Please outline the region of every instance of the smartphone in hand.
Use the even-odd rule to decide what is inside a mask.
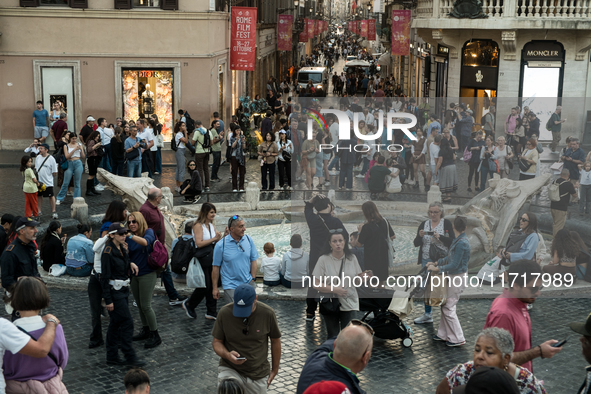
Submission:
[[[550,346],[557,348],[558,347],[562,347],[568,340],[570,336],[569,334],[566,338],[561,341],[558,342]]]

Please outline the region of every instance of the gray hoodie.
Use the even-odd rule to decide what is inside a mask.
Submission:
[[[309,257],[308,253],[299,248],[294,248],[283,255],[281,272],[285,279],[291,282],[295,282],[297,283],[302,282],[302,277],[308,275],[308,269]]]

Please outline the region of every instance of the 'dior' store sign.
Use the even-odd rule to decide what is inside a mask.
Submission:
[[[251,7],[232,7],[231,26],[231,41],[230,66],[231,70],[236,70],[255,71],[256,28],[257,16],[257,8]]]

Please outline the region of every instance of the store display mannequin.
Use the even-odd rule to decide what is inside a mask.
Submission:
[[[154,94],[150,89],[150,84],[146,84],[146,90],[142,93],[143,113],[146,114],[153,114],[155,105],[154,100]]]

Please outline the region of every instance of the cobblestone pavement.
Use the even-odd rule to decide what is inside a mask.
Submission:
[[[435,325],[418,326],[410,323],[415,335],[412,348],[403,348],[398,340],[375,340],[372,357],[367,368],[359,375],[362,387],[369,393],[434,393],[436,385],[454,365],[472,359],[473,340],[484,324],[491,300],[459,300],[458,313],[468,344],[459,348],[449,348],[439,342],[431,341],[439,320],[439,309],[434,310]],[[197,307],[198,320],[189,319],[181,308],[169,306],[165,297],[155,295],[153,305],[157,316],[163,344],[155,349],[145,350],[136,343],[139,356],[149,361],[146,367],[152,382],[152,393],[215,393],[218,358],[212,350],[211,341],[212,322],[204,319],[204,306]],[[46,312],[55,314],[62,321],[71,357],[64,373],[64,381],[70,393],[96,394],[123,392],[124,368],[106,366],[104,346],[91,350],[87,348],[90,325],[90,318],[86,292],[50,288],[52,303]],[[317,319],[312,323],[305,323],[305,303],[301,301],[264,301],[276,311],[282,335],[282,358],[279,372],[268,393],[294,393],[302,366],[307,357],[326,338],[322,322]],[[560,340],[570,333],[568,323],[574,320],[583,321],[591,310],[587,299],[539,299],[530,313],[533,325],[532,336],[533,343],[537,344],[551,338]],[[580,344],[576,333],[564,347],[563,351],[551,360],[535,359],[534,370],[536,377],[543,379],[548,393],[574,393],[584,378],[585,362],[581,354]],[[412,314],[406,321],[410,322],[423,311],[418,301]],[[137,330],[140,323],[137,308],[131,307]],[[108,319],[103,319],[103,328],[106,335]]]

